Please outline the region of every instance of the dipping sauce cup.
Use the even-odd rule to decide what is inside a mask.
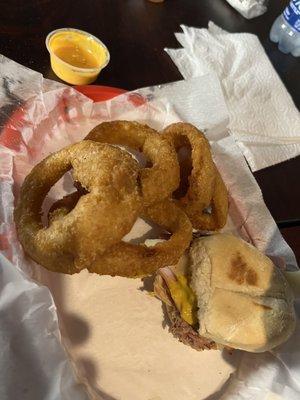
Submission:
[[[91,83],[96,80],[101,70],[108,64],[110,57],[107,47],[96,37],[84,31],[71,28],[62,28],[49,33],[46,39],[46,46],[50,54],[51,67],[55,74],[61,79],[69,84],[78,85],[85,85]]]

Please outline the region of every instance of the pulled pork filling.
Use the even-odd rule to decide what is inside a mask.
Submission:
[[[179,312],[176,308],[175,305],[173,306],[166,305],[168,316],[170,320],[171,325],[169,329],[173,336],[179,339],[179,341],[187,345],[191,346],[194,350],[200,351],[206,349],[216,349],[217,347],[215,342],[209,339],[200,336],[198,332],[190,325],[185,321],[182,318]]]

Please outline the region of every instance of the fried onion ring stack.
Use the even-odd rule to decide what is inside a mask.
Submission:
[[[139,277],[154,273],[158,268],[176,263],[190,244],[192,237],[192,228],[204,230],[216,230],[225,225],[228,209],[227,192],[221,177],[212,159],[209,144],[204,135],[190,124],[181,123],[173,124],[160,133],[149,127],[136,122],[122,121],[104,122],[95,127],[82,142],[67,147],[51,155],[34,167],[24,181],[15,213],[15,219],[18,235],[25,251],[32,259],[50,270],[72,274],[85,268],[94,273],[134,277]],[[130,230],[139,216],[162,227],[170,233],[170,239],[148,247],[144,244],[133,244],[122,240]],[[41,218],[42,205],[46,195],[53,185],[72,168],[76,191],[53,204],[48,215],[48,226],[43,226]],[[190,169],[188,175],[186,193],[178,194],[183,173],[179,155],[182,148],[187,146],[191,148]],[[115,146],[126,146],[130,150],[142,152],[148,161],[142,167],[127,151]]]

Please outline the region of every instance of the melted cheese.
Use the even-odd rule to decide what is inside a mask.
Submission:
[[[194,293],[188,284],[187,279],[184,275],[177,276],[177,281],[172,281],[168,283],[168,287],[170,291],[173,300],[176,306],[179,311],[181,316],[188,324],[193,325],[197,324],[198,320],[197,319],[197,301],[196,297]]]

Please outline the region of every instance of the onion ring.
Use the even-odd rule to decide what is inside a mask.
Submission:
[[[89,272],[94,272],[100,274],[118,275],[128,277],[141,277],[153,274],[159,268],[164,266],[176,264],[187,248],[188,248],[192,238],[192,226],[187,216],[172,200],[166,199],[147,208],[143,211],[142,216],[163,227],[172,234],[169,240],[155,244],[154,246],[148,247],[143,244],[136,245],[122,241],[112,246],[103,254],[98,257],[88,268]]]
[[[204,230],[216,230],[222,228],[226,223],[228,208],[228,201],[226,188],[212,158],[209,144],[203,133],[192,125],[187,123],[177,123],[169,125],[162,133],[164,137],[173,145],[176,151],[185,146],[190,145],[191,149],[192,167],[190,176],[188,178],[188,188],[186,193],[177,199],[178,204],[186,213],[190,219],[194,228]],[[205,211],[211,206],[211,214]]]
[[[122,241],[112,246],[103,254],[98,256],[93,263],[87,267],[89,271],[99,274],[115,276],[115,275],[134,278],[149,275],[155,272],[158,268],[169,265],[173,265],[177,263],[184,252],[188,247],[192,238],[192,226],[186,214],[171,200],[165,200],[147,208],[142,212],[141,216],[148,219],[157,224],[162,226],[172,234],[169,240],[155,244],[154,246],[148,247],[143,244],[136,245]],[[68,211],[74,207],[80,195],[77,191],[56,202],[53,207],[54,213]],[[53,218],[50,213],[49,218]]]
[[[195,212],[193,215],[193,222],[194,226],[202,227],[202,229],[213,231],[221,229],[226,223],[228,214],[228,203],[227,190],[225,185],[218,170],[216,168],[216,179],[213,193],[211,201],[211,213],[205,212],[199,213]]]
[[[91,263],[98,255],[103,253],[112,245],[120,241],[122,237],[130,231],[141,209],[142,204],[137,181],[138,175],[138,163],[127,153],[115,147],[89,141],[84,141],[65,148],[51,155],[35,166],[25,180],[22,186],[18,203],[14,214],[19,239],[25,251],[32,259],[50,270],[72,274],[81,270]],[[48,227],[44,227],[41,220],[41,210],[43,201],[50,188],[73,166],[73,177],[89,192],[81,197],[72,211],[57,214],[50,222]]]
[[[97,126],[87,135],[86,139],[104,143],[126,146],[135,150],[143,152],[146,157],[150,160],[153,166],[140,169],[140,179],[144,204],[146,206],[164,199],[170,196],[173,191],[179,186],[179,167],[174,149],[158,132],[146,125],[143,125],[136,122],[124,121],[113,121],[111,122],[104,122]]]

